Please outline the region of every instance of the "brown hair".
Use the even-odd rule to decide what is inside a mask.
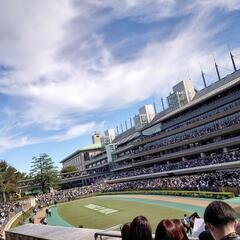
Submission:
[[[236,211],[229,205],[226,203],[222,201],[212,201],[207,207],[204,214],[204,219],[205,223],[209,223],[216,227],[220,227],[225,226],[236,221],[237,217]]]
[[[158,224],[155,235],[155,240],[188,240],[188,238],[183,225],[182,224],[180,220],[163,220]]]

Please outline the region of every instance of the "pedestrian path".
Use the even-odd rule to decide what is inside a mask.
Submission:
[[[40,224],[41,219],[44,217],[45,217],[46,209],[46,207],[43,208],[39,211],[37,212],[34,218],[34,223],[36,224]]]
[[[51,207],[51,216],[47,217],[48,225],[55,226],[71,227],[75,227],[73,226],[60,217],[57,210],[57,207]]]

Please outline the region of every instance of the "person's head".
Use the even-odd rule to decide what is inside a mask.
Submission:
[[[210,231],[206,230],[201,233],[200,234],[198,238],[200,239],[198,240],[214,240],[214,239]]]
[[[229,234],[229,233],[236,232],[237,224],[237,216],[236,212],[231,206],[226,203],[222,201],[213,201],[213,202],[209,204],[205,210],[204,216],[204,220],[207,227],[212,234],[215,239],[217,240]]]
[[[240,236],[240,224],[238,223],[236,231]]]
[[[155,234],[155,240],[188,240],[188,238],[183,225],[182,224],[180,220],[162,220],[158,225]]]
[[[176,225],[177,230],[179,234],[179,239],[188,240],[187,234],[185,230],[185,228],[181,220],[177,219],[175,219],[173,220]]]
[[[122,240],[128,240],[129,238],[130,227],[131,223],[125,223],[121,228],[121,232]]]
[[[134,218],[132,222],[131,222],[129,234],[129,239],[134,240],[151,240],[152,238],[152,230],[150,225],[146,217],[142,216],[137,216],[139,217]]]

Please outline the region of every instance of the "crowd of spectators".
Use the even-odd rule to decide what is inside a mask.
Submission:
[[[191,109],[188,113],[184,113],[184,116],[180,115],[170,120],[170,121],[163,125],[164,131],[168,132],[191,124],[196,122],[201,121],[214,115],[220,113],[227,111],[232,108],[237,107],[240,105],[240,103],[239,99],[231,102],[227,104],[224,104],[228,98],[234,99],[234,95],[237,97],[239,93],[239,88],[235,88],[230,94],[223,96],[222,95],[220,100],[218,97],[218,99],[209,103],[202,104],[201,106],[194,109]],[[149,136],[145,136],[144,140],[145,139],[149,138]],[[172,124],[173,126],[171,127],[167,127],[167,126]],[[219,107],[215,108],[217,103]],[[153,135],[157,135],[160,133],[156,133]],[[176,122],[180,122],[177,125]]]
[[[22,206],[20,202],[15,202],[11,203],[7,202],[8,203],[1,203],[0,206],[0,215],[1,219],[0,220],[1,224],[3,223],[5,219],[6,219],[13,213],[18,212],[22,210]]]
[[[147,167],[142,167],[137,169],[135,168],[130,170],[124,171],[120,171],[111,175],[109,179],[116,179],[135,176],[140,175],[156,173],[175,170],[198,167],[203,166],[231,162],[240,160],[240,150],[237,150],[233,152],[214,154],[196,159],[191,159],[187,160],[187,159],[177,162],[171,162],[155,164],[153,166]]]
[[[229,103],[214,109],[206,112],[206,109],[204,105],[200,108],[204,109],[204,112],[206,113],[203,113],[196,117],[192,118],[189,120],[185,121],[173,126],[173,127],[166,128],[166,132],[168,132],[179,128],[184,127],[191,124],[196,122],[201,121],[208,118],[213,116],[216,114],[222,113],[231,109],[235,107],[236,107],[240,106],[240,100],[236,100],[236,101]],[[197,107],[195,111],[193,110],[191,111],[191,115],[193,115],[196,110],[196,112],[200,113],[199,112],[199,107],[198,109]],[[239,94],[237,91],[235,94]]]
[[[209,134],[232,126],[240,124],[240,112],[239,112],[232,115],[217,121],[212,122],[190,130],[161,139],[144,145],[132,150],[132,154],[139,154],[139,153],[155,149],[158,149],[165,146],[194,138]],[[115,169],[123,167],[121,166],[131,165],[132,163],[127,160],[122,160],[124,161],[117,161],[113,167]],[[161,156],[161,153],[158,154],[153,156],[149,155],[143,156],[144,157],[140,160],[143,161],[159,157]],[[121,155],[120,158],[124,156],[124,154]],[[129,159],[131,159],[131,155],[130,153]],[[125,154],[129,155],[129,152]],[[199,144],[195,144],[196,146]]]
[[[238,187],[240,184],[240,170],[233,171],[223,171],[208,173],[204,173],[185,176],[179,176],[159,178],[141,180],[116,183],[109,184],[105,179],[100,182],[88,186],[73,188],[65,190],[56,191],[52,193],[42,194],[36,196],[37,203],[44,205],[48,204],[50,205],[58,202],[62,202],[74,199],[80,198],[83,196],[90,195],[94,193],[109,192],[125,191],[130,190],[164,190],[168,189],[189,190],[194,190],[219,191],[223,187]]]
[[[186,140],[187,140],[205,135],[228,128],[234,125],[240,124],[240,114],[239,112],[232,115],[219,120],[214,121],[212,122],[193,129],[177,134],[169,136],[157,141],[152,142],[143,146],[141,146],[137,149],[133,150],[133,153],[136,154],[141,152],[159,148],[166,146]]]
[[[0,203],[0,235],[2,235],[2,232],[4,227],[10,218],[11,218],[17,213],[21,211],[22,211],[22,203],[20,202],[15,202],[9,203],[11,202],[8,202],[4,203]]]

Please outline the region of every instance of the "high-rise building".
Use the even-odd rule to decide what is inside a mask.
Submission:
[[[173,87],[173,93],[170,94],[167,98],[168,104],[170,109],[176,109],[190,102],[194,97],[196,92],[193,86],[193,84],[191,80],[189,79],[190,80],[185,80],[180,82]]]
[[[104,133],[105,135],[109,140],[109,143],[113,143],[111,142],[115,139],[116,135],[115,129],[107,129],[107,131],[106,129]]]
[[[95,144],[101,144],[101,136],[102,138],[101,134],[100,134],[96,132],[94,132],[94,134],[92,136],[92,143]]]
[[[141,129],[149,123],[150,123],[155,116],[156,115],[156,111],[154,105],[147,104],[149,105],[145,105],[139,109],[139,114],[135,115],[134,120],[134,122],[136,130],[140,130]]]
[[[139,109],[139,115],[146,115],[146,118],[148,123],[152,121],[152,120],[155,116],[156,115],[156,111],[154,105],[150,104],[146,105],[145,105]]]

